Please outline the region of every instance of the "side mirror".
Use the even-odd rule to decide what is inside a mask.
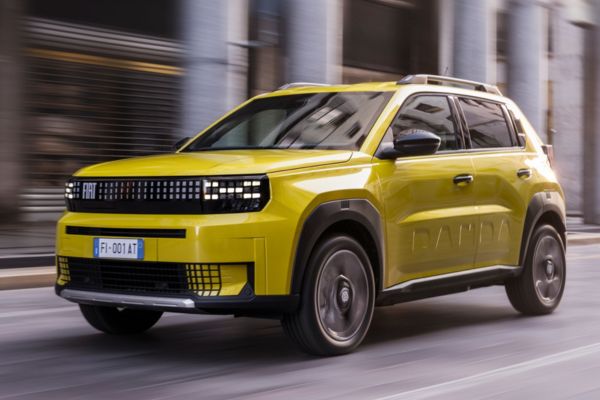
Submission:
[[[190,140],[190,137],[184,137],[176,142],[173,146],[173,150],[176,151],[177,151],[185,144]]]
[[[393,159],[405,156],[413,156],[430,155],[436,153],[439,148],[441,141],[437,135],[428,131],[417,129],[406,129],[408,130],[401,131],[394,140],[393,144],[393,148],[384,149],[381,155],[386,159]]]

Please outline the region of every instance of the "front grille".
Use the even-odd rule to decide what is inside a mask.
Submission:
[[[60,285],[64,285],[70,282],[70,272],[68,266],[68,262],[67,258],[63,257],[57,257],[57,281]]]
[[[237,295],[242,287],[247,282],[252,285],[250,278],[252,274],[251,266],[247,264],[215,264],[193,263],[177,263],[119,260],[93,259],[69,257],[57,257],[59,278],[57,284],[66,285],[70,288],[86,290],[146,294],[193,294],[201,296]]]
[[[78,212],[134,213],[179,214],[193,214],[202,212],[201,192],[202,188],[202,181],[195,177],[178,177],[161,179],[151,178],[128,178],[110,179],[92,178],[88,179],[72,180],[67,183],[66,196],[68,210]]]
[[[194,178],[145,179],[129,179],[125,178],[120,180],[85,180],[87,181],[74,180],[72,190],[73,199],[92,199],[100,201],[113,201],[136,200],[154,201],[169,200],[173,201],[200,200],[201,186],[201,180]]]
[[[188,284],[190,289],[201,296],[214,296],[218,295],[222,287],[221,269],[219,265],[199,264],[187,264],[186,267]]]
[[[188,292],[185,265],[176,263],[146,262],[123,260],[106,260],[69,257],[67,262],[70,278],[69,287],[80,289],[113,291],[120,292],[155,293],[175,294]]]
[[[101,236],[135,237],[138,238],[186,238],[186,229],[159,229],[151,228],[153,229],[135,228],[110,228],[90,227],[68,226],[66,228],[66,234],[80,235]]]
[[[152,177],[119,178],[81,177],[71,178],[65,185],[65,197],[68,210],[76,212],[144,214],[213,214],[260,211],[267,203],[270,197],[269,182],[266,175],[235,175],[231,176],[175,177],[156,178]]]

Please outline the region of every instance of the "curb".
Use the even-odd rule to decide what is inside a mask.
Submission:
[[[22,268],[4,269],[0,270],[0,290],[20,289],[53,286],[56,278],[56,268],[52,266],[53,267],[38,267]]]
[[[596,244],[600,244],[600,234],[569,233],[567,239],[567,245],[570,246],[587,245]]]

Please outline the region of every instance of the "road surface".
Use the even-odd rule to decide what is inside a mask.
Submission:
[[[215,316],[165,315],[153,330],[138,337],[113,337],[97,333],[83,321],[76,306],[56,297],[50,288],[0,291],[0,399],[231,399],[433,399],[600,399],[600,245],[588,245],[569,248],[567,289],[561,305],[554,315],[542,317],[522,317],[512,310],[502,287],[480,289],[465,293],[377,309],[367,341],[352,355],[323,359],[307,356],[297,351],[284,335],[277,321]]]

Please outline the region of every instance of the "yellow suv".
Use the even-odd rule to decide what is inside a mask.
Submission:
[[[397,82],[331,86],[294,83],[245,102],[192,139],[185,139],[174,153],[108,162],[80,169],[65,185],[67,210],[57,225],[57,295],[77,303],[90,325],[109,334],[141,333],[155,324],[164,311],[280,318],[285,332],[306,352],[322,355],[345,354],[358,346],[367,333],[375,307],[492,285],[505,285],[511,304],[524,314],[550,314],[560,302],[565,284],[565,198],[551,166],[551,146],[544,146],[518,107],[495,87],[480,83],[430,75],[411,75]]]

